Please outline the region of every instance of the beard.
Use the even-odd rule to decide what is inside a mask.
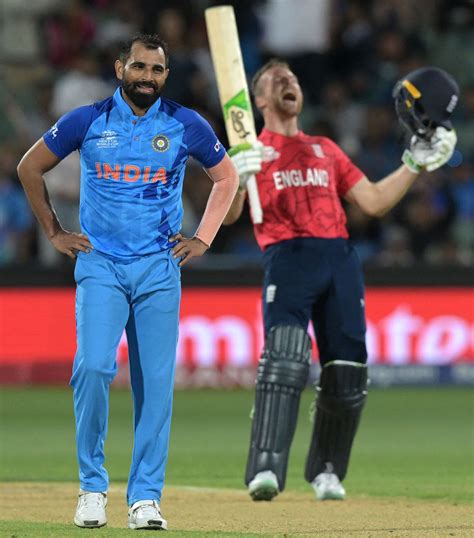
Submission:
[[[128,82],[124,79],[122,86],[123,90],[134,104],[136,106],[141,109],[148,109],[157,101],[161,94],[164,87],[164,85],[160,87],[153,83],[149,82]],[[147,94],[139,91],[139,86],[144,87],[152,88],[154,92]]]

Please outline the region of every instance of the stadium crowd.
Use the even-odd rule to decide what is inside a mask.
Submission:
[[[335,140],[374,182],[398,166],[403,148],[402,135],[397,125],[391,93],[395,82],[407,72],[427,64],[447,69],[458,81],[462,95],[453,119],[459,140],[456,152],[446,167],[420,178],[402,203],[382,220],[369,218],[355,207],[347,207],[349,231],[364,263],[385,266],[409,266],[415,263],[467,265],[472,263],[474,204],[474,9],[468,0],[357,0],[247,0],[219,2],[208,0],[155,1],[151,0],[3,0],[0,4],[0,242],[0,266],[34,263],[52,267],[68,262],[53,249],[36,224],[16,174],[16,166],[22,153],[68,110],[110,96],[117,84],[112,68],[122,40],[139,31],[159,34],[170,46],[170,73],[164,95],[201,112],[210,122],[224,143],[226,139],[205,28],[204,9],[212,5],[234,3],[244,59],[249,79],[265,60],[274,56],[287,60],[299,78],[306,98],[302,126],[307,133],[325,135]],[[74,153],[45,177],[52,200],[65,229],[78,230],[79,180],[79,158]],[[260,254],[254,238],[249,217],[221,230],[208,256],[198,263],[212,263],[218,255],[232,256],[233,264],[258,263]],[[184,234],[194,234],[212,184],[198,165],[188,167],[184,190]],[[262,122],[256,113],[258,128]]]

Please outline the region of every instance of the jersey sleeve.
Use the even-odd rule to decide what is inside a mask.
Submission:
[[[92,116],[92,106],[85,106],[73,110],[62,116],[43,136],[43,140],[51,151],[59,158],[63,159],[72,152],[80,148],[90,124]]]
[[[336,178],[337,184],[337,190],[340,197],[342,197],[361,179],[366,175],[356,166],[339,146],[333,142],[331,142],[332,148],[335,156],[337,176]]]
[[[193,120],[187,127],[186,135],[189,154],[197,160],[206,168],[210,168],[216,165],[222,160],[226,153],[224,148],[211,127],[207,121],[197,113],[195,111],[193,115]]]

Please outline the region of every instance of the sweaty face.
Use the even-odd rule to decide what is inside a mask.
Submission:
[[[161,48],[155,49],[147,49],[143,44],[136,42],[132,47],[129,58],[123,63],[117,60],[116,67],[116,72],[117,76],[122,82],[123,91],[135,106],[141,109],[147,109],[153,105],[162,93],[168,73],[164,52]]]
[[[274,112],[282,116],[291,117],[299,115],[301,111],[303,103],[303,94],[297,78],[288,68],[281,66],[275,66],[264,73],[259,82],[259,86],[260,92],[256,99],[256,103],[259,108]]]

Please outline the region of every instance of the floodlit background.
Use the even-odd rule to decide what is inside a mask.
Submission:
[[[334,138],[373,182],[378,180],[399,166],[404,141],[395,118],[391,94],[395,82],[412,69],[431,64],[448,70],[460,82],[461,99],[453,117],[460,143],[447,167],[419,179],[406,198],[384,219],[370,218],[353,206],[347,206],[349,233],[366,268],[369,354],[374,382],[472,382],[473,341],[472,335],[473,298],[467,286],[472,283],[474,192],[474,42],[472,1],[397,1],[263,0],[234,2],[242,50],[248,78],[268,59],[275,56],[287,60],[301,81],[306,99],[300,126],[307,132]],[[209,120],[225,144],[226,138],[209,50],[203,13],[206,7],[224,2],[199,1],[95,0],[0,0],[0,55],[2,83],[0,87],[0,292],[3,304],[0,331],[1,379],[8,382],[67,381],[74,349],[73,264],[55,251],[36,224],[15,173],[18,159],[64,112],[110,95],[117,86],[113,68],[120,41],[138,31],[156,32],[170,44],[170,74],[164,95],[198,110]],[[247,212],[236,225],[222,228],[210,252],[183,270],[184,292],[178,360],[178,385],[251,384],[262,343],[259,290],[261,257]],[[65,228],[78,231],[79,159],[76,151],[47,175],[48,189]],[[183,233],[193,235],[203,212],[211,183],[197,163],[191,161],[185,178]],[[126,383],[126,341],[124,337],[117,357],[122,367],[117,383]]]
[[[198,111],[210,121],[223,143],[227,144],[205,29],[204,8],[228,2],[234,4],[248,79],[269,57],[285,58],[299,78],[306,98],[300,126],[309,134],[330,136],[374,182],[399,166],[404,144],[394,114],[391,92],[396,81],[411,70],[428,64],[444,68],[457,79],[462,92],[453,120],[460,141],[451,161],[440,170],[420,178],[405,199],[382,220],[370,218],[354,207],[347,207],[349,231],[365,268],[371,391],[347,484],[352,495],[397,496],[463,502],[473,497],[473,456],[472,433],[474,366],[472,262],[474,237],[474,6],[470,0],[244,0],[231,2],[132,0],[0,0],[0,364],[2,440],[0,446],[1,479],[11,481],[76,481],[71,393],[67,387],[75,348],[73,263],[50,247],[32,215],[15,172],[22,154],[67,110],[105,98],[117,87],[113,69],[120,41],[138,31],[156,32],[170,44],[170,74],[164,95]],[[208,254],[184,268],[177,378],[177,389],[168,480],[171,484],[241,489],[250,427],[249,415],[256,365],[262,344],[260,298],[261,258],[247,213],[237,224],[222,229]],[[127,345],[124,337],[116,354],[120,366],[111,401],[111,428],[107,448],[112,481],[126,481],[131,447],[130,398],[128,392]],[[46,177],[51,197],[65,228],[78,231],[79,166],[77,153],[68,157]],[[189,163],[185,180],[183,233],[192,236],[200,220],[211,184],[196,162]],[[310,427],[306,414],[314,393],[310,386],[305,393],[289,472],[288,489],[309,492],[301,476]],[[311,382],[318,377],[316,346]],[[262,119],[255,113],[258,129]]]

